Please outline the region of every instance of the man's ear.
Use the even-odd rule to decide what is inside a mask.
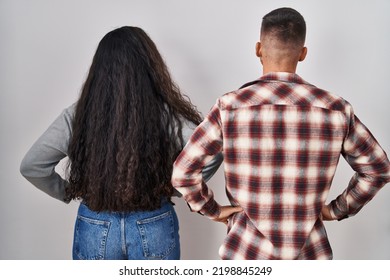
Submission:
[[[304,60],[306,58],[307,52],[307,47],[303,47],[300,55],[299,60],[300,62]]]
[[[261,42],[257,42],[256,45],[255,49],[256,53],[256,56],[260,58],[262,57],[261,46]]]

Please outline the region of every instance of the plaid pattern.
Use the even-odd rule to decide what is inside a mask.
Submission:
[[[331,213],[335,218],[340,219],[356,214],[377,192],[383,185],[390,181],[390,164],[385,153],[368,130],[355,115],[350,104],[343,99],[307,83],[296,74],[284,73],[270,73],[236,91],[226,94],[220,98],[204,120],[197,128],[175,163],[172,180],[174,187],[181,192],[193,211],[198,211],[211,218],[219,216],[219,204],[213,199],[213,193],[202,180],[201,169],[215,155],[223,150],[227,195],[232,205],[240,205],[245,211],[235,214],[229,221],[227,236],[219,252],[222,259],[332,259],[332,252],[320,214],[327,197],[341,153],[356,172],[349,185],[341,195],[331,202]]]

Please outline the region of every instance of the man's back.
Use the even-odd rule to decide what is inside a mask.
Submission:
[[[359,211],[389,179],[389,165],[386,155],[370,133],[354,114],[351,106],[343,99],[307,83],[296,74],[286,73],[270,73],[240,90],[229,93],[221,97],[200,126],[196,129],[187,146],[176,161],[173,179],[176,186],[190,186],[201,185],[199,192],[184,188],[179,189],[193,208],[198,209],[206,215],[213,216],[215,205],[210,191],[206,192],[195,170],[208,160],[201,154],[210,155],[219,150],[223,150],[227,194],[231,204],[241,206],[243,211],[235,214],[229,221],[229,232],[219,252],[222,259],[332,259],[332,252],[321,217],[321,210],[326,201],[341,153],[357,172],[348,189],[333,202],[332,211],[335,218],[343,218]]]
[[[300,254],[309,254],[313,258],[331,258],[331,251],[322,223],[319,219],[322,207],[325,202],[335,171],[347,132],[351,112],[348,104],[342,99],[307,83],[295,74],[275,73],[264,76],[253,84],[223,96],[219,101],[219,105],[223,135],[223,146],[225,165],[226,186],[234,205],[240,205],[246,214],[236,214],[259,236],[261,247],[241,253],[245,259],[259,258],[258,254],[268,258],[293,259],[299,257],[309,258]],[[226,249],[227,259],[234,253]],[[239,226],[242,222],[234,222]],[[319,241],[322,246],[317,246]]]
[[[305,45],[306,25],[302,15],[290,8],[279,8],[263,16],[260,39],[256,44],[256,54],[263,67],[263,75],[259,80],[246,84],[239,90],[226,94],[220,98],[201,124],[197,127],[185,148],[175,161],[172,182],[194,211],[198,211],[211,219],[228,224],[228,234],[219,252],[222,259],[332,259],[332,252],[322,220],[342,219],[355,214],[390,180],[390,163],[386,154],[369,131],[355,115],[350,104],[343,99],[307,83],[295,74],[298,62],[303,61],[308,53]],[[202,179],[201,170],[210,159],[221,151],[223,152],[227,195],[232,206],[220,206],[214,199],[213,193]],[[352,168],[356,172],[343,192],[327,206],[326,201],[340,155],[344,157]]]

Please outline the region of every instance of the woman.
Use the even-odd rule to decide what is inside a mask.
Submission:
[[[174,192],[170,182],[173,163],[190,133],[189,125],[195,126],[201,122],[201,116],[194,106],[182,96],[178,88],[172,80],[165,64],[154,43],[142,29],[135,27],[121,27],[106,34],[99,44],[78,102],[66,109],[28,151],[21,164],[21,174],[34,185],[48,194],[65,202],[81,199],[75,226],[73,253],[73,259],[180,259],[180,249],[177,217],[171,202],[171,198]],[[55,167],[65,156],[69,157],[68,175],[66,180],[56,173]],[[222,160],[219,156],[202,172],[206,180],[215,172]]]

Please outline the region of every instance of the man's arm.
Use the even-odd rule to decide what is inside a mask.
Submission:
[[[202,170],[202,174],[204,182],[208,182],[216,172],[219,168],[220,166],[223,161],[223,156],[222,152],[220,152],[213,157]],[[183,121],[183,138],[185,143],[187,143],[194,132],[197,126],[191,122],[187,121]]]
[[[359,119],[353,113],[352,116],[348,134],[343,144],[342,150],[342,154],[346,160],[356,172],[350,181],[348,186],[343,193],[330,203],[329,210],[332,219],[336,219],[340,220],[354,215],[361,210],[362,207],[371,200],[380,189],[388,182],[390,182],[390,164],[386,154],[374,137]],[[329,209],[323,209],[323,214]]]
[[[175,161],[172,178],[172,184],[183,196],[193,211],[197,211],[211,218],[218,218],[221,210],[219,205],[214,199],[213,191],[208,188],[202,175],[202,171],[206,164],[213,159],[216,155],[222,151],[222,135],[220,114],[218,106],[215,105],[200,125],[195,130],[183,150]]]

